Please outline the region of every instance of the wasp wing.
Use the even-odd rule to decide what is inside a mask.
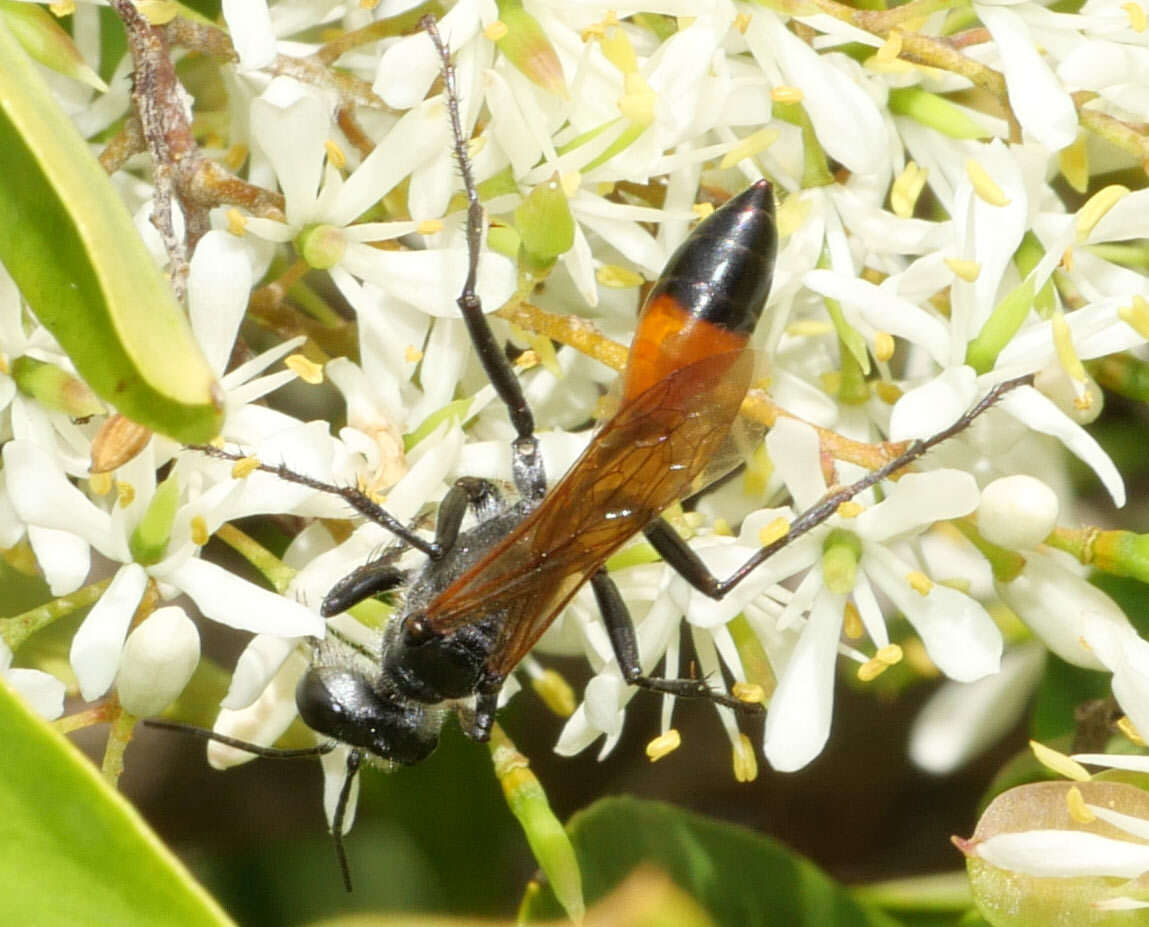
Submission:
[[[519,526],[430,603],[425,611],[433,631],[444,634],[500,612],[500,635],[488,661],[488,670],[503,677],[513,669],[583,583],[622,545],[672,503],[692,490],[692,485],[726,437],[748,387],[753,367],[753,355],[742,350],[715,354],[671,372],[640,395],[624,404],[596,435],[577,462],[540,505]]]

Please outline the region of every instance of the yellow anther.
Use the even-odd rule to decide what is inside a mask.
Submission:
[[[836,510],[836,514],[843,518],[850,519],[855,518],[864,511],[864,507],[859,503],[853,500],[849,500],[840,503]]]
[[[611,64],[624,75],[628,76],[638,73],[637,57],[632,44],[626,31],[619,26],[604,26],[602,33],[598,35],[600,47],[604,55]]]
[[[981,265],[976,261],[953,258],[945,258],[944,261],[947,266],[956,277],[970,283],[976,281],[980,273]]]
[[[623,289],[641,286],[644,281],[643,276],[635,271],[615,264],[607,264],[599,267],[595,272],[596,279],[601,285],[611,288]]]
[[[1075,222],[1076,240],[1081,243],[1086,240],[1100,220],[1122,199],[1130,193],[1129,188],[1118,184],[1113,184],[1105,187],[1092,195],[1077,212]]]
[[[324,146],[329,164],[337,170],[342,170],[346,167],[347,161],[346,155],[342,149],[336,141],[332,139],[328,139],[324,141]]]
[[[1078,787],[1074,785],[1069,788],[1066,793],[1066,802],[1069,815],[1074,822],[1081,824],[1087,824],[1093,822],[1096,818],[1087,806],[1083,795]]]
[[[581,184],[581,174],[577,171],[564,172],[559,177],[559,184],[564,194],[569,198],[573,197],[577,192]]]
[[[875,393],[881,401],[889,405],[895,404],[901,397],[904,394],[900,387],[888,381],[878,381],[872,385]]]
[[[100,497],[106,495],[112,490],[113,480],[111,474],[107,472],[92,473],[89,478],[89,485],[92,492]]]
[[[869,682],[874,680],[888,669],[889,665],[875,658],[871,658],[859,667],[856,673],[856,678],[861,682]]]
[[[720,163],[720,169],[725,170],[737,165],[742,160],[755,157],[774,143],[779,138],[779,132],[772,128],[763,128],[743,138],[729,151],[724,155]]]
[[[381,0],[359,0],[359,8],[366,10],[374,10],[378,5]]]
[[[206,521],[202,515],[195,515],[191,520],[189,526],[190,536],[193,544],[201,547],[207,544],[210,539],[210,535]]]
[[[237,237],[244,237],[246,228],[246,217],[235,208],[229,208],[226,213],[226,222],[228,232]]]
[[[619,109],[623,116],[632,122],[641,125],[649,125],[653,122],[656,99],[656,93],[638,72],[626,73],[624,81],[625,94],[618,101]]]
[[[878,650],[874,655],[874,659],[879,661],[888,666],[892,666],[896,665],[902,661],[904,657],[904,652],[900,645],[892,643],[886,645]]]
[[[857,640],[861,638],[864,633],[864,626],[859,612],[856,606],[853,602],[848,600],[845,605],[843,611],[843,631],[847,638],[853,640]]]
[[[132,484],[116,480],[115,486],[117,497],[117,504],[122,508],[126,508],[132,504],[136,496],[135,488]]]
[[[751,14],[743,12],[737,15],[734,22],[734,26],[740,34],[745,35],[752,20]]]
[[[76,6],[75,0],[59,0],[49,4],[49,9],[52,14],[58,18],[75,14]]]
[[[898,58],[902,50],[903,44],[902,32],[895,29],[890,32],[886,40],[875,54],[875,58],[883,64],[887,64]]]
[[[933,588],[934,583],[927,575],[920,571],[912,571],[906,575],[906,580],[910,587],[920,595],[927,596]]]
[[[790,523],[786,518],[779,516],[766,525],[759,531],[758,538],[759,542],[762,546],[766,546],[778,540],[788,534],[790,529]]]
[[[732,694],[740,701],[749,704],[754,704],[765,705],[766,697],[765,691],[761,685],[742,681],[736,681],[732,686]]]
[[[405,361],[409,363],[418,363],[424,357],[424,352],[420,349],[413,345],[407,345],[404,352]]]
[[[710,216],[715,210],[714,205],[708,202],[702,202],[691,205],[691,212],[700,220],[704,220]]]
[[[876,359],[880,362],[888,362],[892,357],[895,350],[895,342],[894,338],[890,333],[883,331],[877,331],[874,335],[874,354]]]
[[[224,166],[233,171],[238,171],[247,159],[249,152],[248,146],[241,144],[235,144],[228,148],[222,159]]]
[[[509,30],[506,24],[500,20],[495,20],[483,30],[484,37],[491,41],[496,42],[502,39],[508,34]]]
[[[793,86],[783,85],[775,86],[771,91],[771,97],[774,102],[786,104],[794,104],[801,103],[804,98],[804,95],[801,89]]]
[[[733,769],[736,781],[745,783],[755,781],[758,775],[758,766],[752,743],[745,734],[740,734],[737,741],[733,745]]]
[[[841,372],[836,370],[822,372],[818,378],[819,384],[825,393],[832,396],[837,396],[841,387]]]
[[[1090,174],[1089,160],[1085,132],[1080,132],[1074,142],[1058,153],[1059,170],[1073,189],[1080,194],[1084,194],[1088,189]]]
[[[1052,334],[1055,350],[1060,364],[1067,375],[1073,381],[1075,390],[1079,395],[1086,381],[1086,372],[1073,344],[1071,331],[1064,314],[1060,311],[1056,311],[1051,320]]]
[[[317,385],[323,382],[324,378],[322,365],[314,362],[301,354],[292,354],[285,359],[284,365],[298,375],[303,381],[312,385]]]
[[[1009,205],[1011,201],[1000,187],[990,176],[983,166],[973,158],[968,158],[965,163],[966,173],[972,184],[974,191],[984,202],[997,207],[1003,207]]]
[[[594,188],[597,195],[604,198],[612,196],[617,186],[615,182],[611,181],[597,181]],[[563,185],[560,178],[560,185],[568,196],[573,195],[573,192],[577,191],[578,185],[581,181],[581,176],[576,172],[572,172],[577,181],[573,189],[568,192],[567,188]]]
[[[574,713],[576,706],[576,700],[572,688],[562,675],[553,669],[547,669],[531,680],[532,687],[549,709],[558,716],[565,718],[569,717]]]
[[[681,743],[681,735],[677,730],[672,728],[652,740],[646,745],[645,752],[651,762],[655,762],[666,756],[680,747]]]
[[[794,337],[819,337],[834,332],[833,324],[829,321],[812,319],[794,321],[785,327],[785,334]]]
[[[534,350],[524,350],[514,359],[514,366],[521,370],[526,370],[538,365],[541,361],[538,353]]]
[[[733,531],[729,522],[727,519],[719,517],[714,519],[711,529],[714,535],[719,536],[733,536]]]
[[[1145,9],[1139,3],[1133,2],[1123,3],[1121,8],[1126,12],[1129,19],[1130,27],[1135,33],[1141,33],[1145,31],[1147,26],[1147,18]]]
[[[1127,716],[1122,716],[1116,723],[1116,725],[1123,735],[1133,743],[1140,747],[1146,746],[1145,742],[1131,721]]]
[[[1043,765],[1061,776],[1076,781],[1089,781],[1092,775],[1078,762],[1065,754],[1048,747],[1036,741],[1030,740],[1029,745],[1037,760]]]
[[[259,459],[253,456],[249,456],[236,461],[233,466],[231,472],[231,476],[236,479],[242,479],[259,469],[260,463]]]
[[[416,229],[417,233],[423,235],[432,235],[443,231],[444,225],[441,219],[428,219],[418,222]]]
[[[174,0],[136,0],[135,7],[147,20],[151,26],[162,26],[172,21],[180,12],[180,5]]]
[[[1060,267],[1067,272],[1072,272],[1075,264],[1075,256],[1073,247],[1069,246],[1064,252],[1059,262]]]
[[[911,218],[917,203],[928,177],[928,170],[919,166],[916,162],[910,160],[891,186],[890,196],[892,211],[900,218]]]

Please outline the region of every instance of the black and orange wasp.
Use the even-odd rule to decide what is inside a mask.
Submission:
[[[439,52],[455,151],[467,200],[468,275],[457,303],[482,366],[513,422],[512,477],[519,499],[510,504],[488,479],[459,478],[439,506],[432,542],[406,527],[359,490],[327,485],[279,466],[259,466],[288,480],[342,496],[353,508],[427,556],[412,574],[396,567],[394,551],[357,568],[332,588],[319,609],[325,618],[341,613],[369,597],[405,588],[400,603],[383,631],[378,652],[332,658],[321,648],[295,690],[300,718],[329,742],[291,751],[264,747],[169,722],[152,721],[155,726],[177,728],[265,757],[321,756],[341,744],[351,747],[332,826],[345,883],[351,885],[341,838],[352,782],[366,759],[404,765],[419,763],[435,749],[444,720],[453,710],[469,739],[482,742],[490,737],[500,690],[511,673],[578,590],[589,580],[623,677],[631,685],[674,696],[703,698],[749,713],[764,709],[711,688],[705,679],[660,679],[643,674],[628,608],[603,564],[640,531],[669,565],[707,596],[722,598],[779,548],[829,517],[839,504],[903,467],[964,426],[1005,391],[998,387],[957,422],[855,483],[836,491],[792,522],[789,534],[762,549],[725,581],[716,578],[660,513],[697,489],[696,482],[730,432],[751,383],[754,354],[746,349],[769,292],[777,249],[772,186],[760,179],[719,208],[697,226],[670,259],[642,307],[622,379],[621,402],[568,472],[548,491],[531,410],[506,354],[482,311],[476,289],[483,213],[466,151],[450,55],[431,20],[424,24]],[[239,456],[205,446],[203,452],[232,459]],[[461,530],[468,508],[477,523]]]

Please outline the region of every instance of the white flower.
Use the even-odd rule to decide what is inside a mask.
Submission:
[[[170,606],[155,610],[129,635],[122,652],[117,680],[117,692],[123,709],[137,716],[158,715],[181,694],[199,663],[200,647],[198,630],[181,607]]]
[[[36,669],[16,668],[11,667],[13,655],[6,643],[0,638],[0,676],[7,685],[22,696],[32,709],[43,718],[50,720],[57,718],[62,714],[66,687],[64,683],[51,674]]]

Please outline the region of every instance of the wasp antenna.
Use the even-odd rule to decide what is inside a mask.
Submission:
[[[330,742],[306,748],[280,748],[268,747],[245,741],[192,725],[160,719],[145,719],[143,723],[150,727],[183,733],[207,741],[212,741],[241,750],[263,758],[284,759],[312,758],[324,755],[331,752],[337,744]]]
[[[343,840],[343,826],[352,786],[362,761],[362,754],[357,750],[351,750],[348,755],[344,781],[341,787],[332,821],[332,833],[337,858],[346,891],[349,893],[353,891],[349,862]]]
[[[354,487],[343,487],[328,483],[294,471],[284,464],[272,465],[261,462],[254,462],[253,469],[272,474],[283,480],[307,487],[314,490],[339,497],[360,514],[385,528],[403,542],[434,559],[440,558],[442,552],[438,544],[423,539],[380,506],[364,492]],[[215,458],[239,463],[250,460],[247,456],[210,445],[192,444],[185,447]]]

